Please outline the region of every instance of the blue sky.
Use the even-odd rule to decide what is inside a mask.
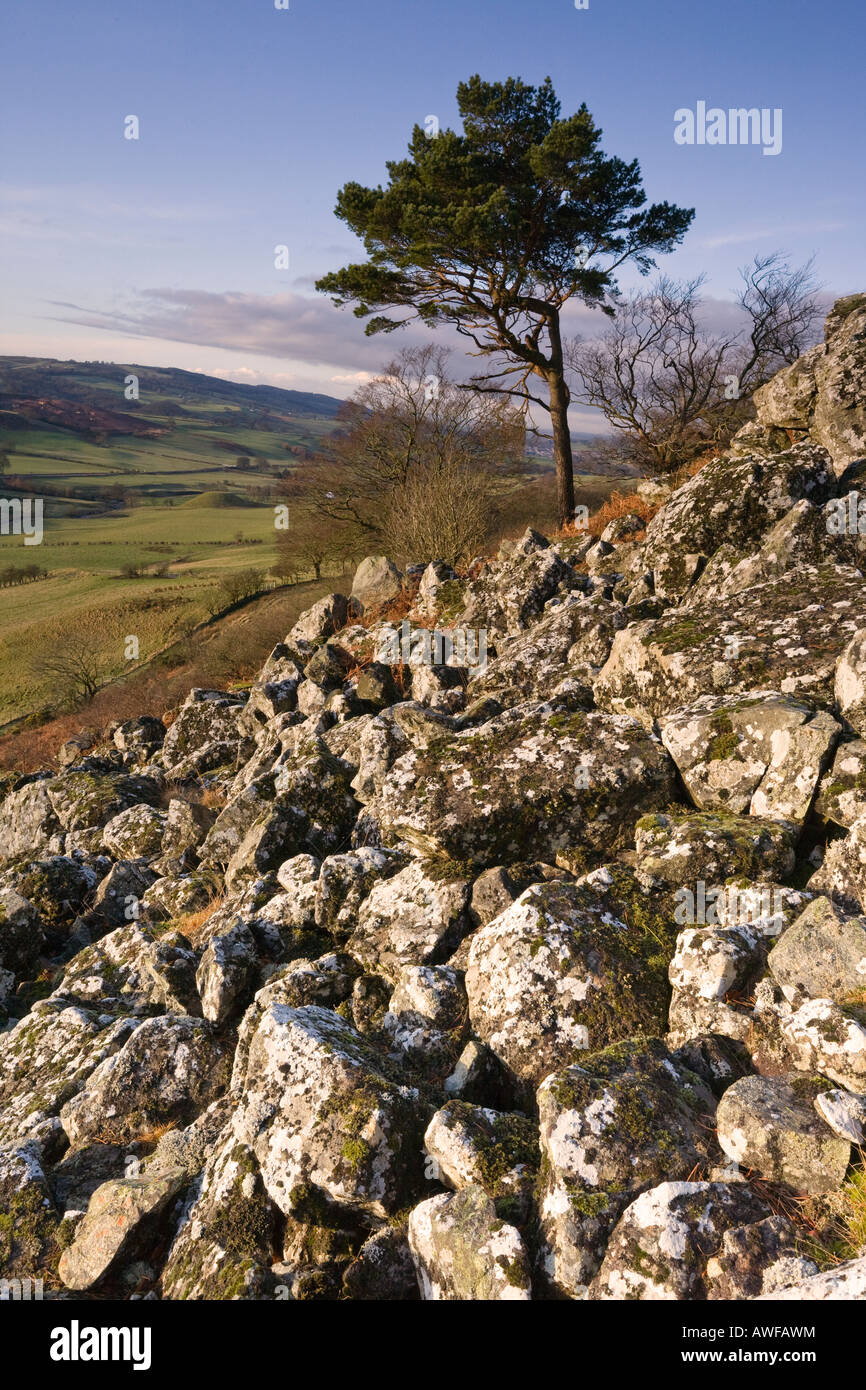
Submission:
[[[365,340],[360,324],[313,291],[314,278],[356,256],[357,244],[333,213],[336,190],[344,181],[381,182],[386,158],[400,158],[413,123],[435,113],[442,125],[456,124],[456,84],[476,71],[492,80],[515,74],[532,83],[551,75],[566,115],[584,100],[603,129],[606,152],[640,160],[649,198],[697,207],[697,218],[683,246],[659,266],[677,277],[707,272],[707,290],[722,317],[742,266],[756,253],[781,247],[799,261],[816,252],[818,273],[831,296],[864,288],[863,61],[866,14],[861,0],[590,0],[587,11],[563,0],[292,0],[286,12],[269,0],[77,0],[6,0],[0,27],[0,233],[4,266],[0,352],[164,364],[341,395],[385,360],[400,338]],[[674,111],[697,104],[782,108],[784,146],[774,158],[755,146],[679,146],[673,140]],[[124,117],[140,119],[140,140],[123,139]],[[288,271],[273,268],[277,243],[291,250]]]

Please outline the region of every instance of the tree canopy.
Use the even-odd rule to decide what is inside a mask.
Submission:
[[[371,189],[350,181],[338,193],[336,213],[363,242],[368,259],[323,276],[316,285],[339,305],[353,304],[356,316],[368,318],[366,333],[390,331],[416,319],[431,327],[446,322],[472,342],[472,354],[505,358],[504,364],[472,379],[472,389],[505,394],[551,413],[561,521],[569,520],[574,506],[571,444],[568,423],[569,392],[564,375],[560,312],[572,298],[610,311],[618,267],[631,260],[643,274],[654,266],[654,253],[671,251],[686,232],[694,213],[666,202],[647,205],[638,162],[606,156],[600,148],[601,134],[585,105],[565,120],[549,77],[536,88],[516,78],[490,83],[477,75],[460,84],[456,95],[464,132],[445,129],[431,138],[421,125],[414,126],[406,159],[387,163],[388,185]]]

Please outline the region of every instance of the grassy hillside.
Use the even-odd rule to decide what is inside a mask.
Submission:
[[[126,680],[225,606],[232,577],[254,569],[265,577],[276,559],[275,506],[292,498],[304,484],[305,462],[335,427],[341,402],[332,397],[231,383],[189,372],[110,363],[81,363],[0,357],[0,450],[7,467],[0,493],[44,499],[44,540],[39,546],[25,546],[21,536],[0,535],[0,691],[0,730],[25,717],[56,715],[71,693],[55,675],[43,669],[44,659],[75,635],[94,651],[101,681]],[[528,522],[548,530],[554,521],[551,462],[543,457],[526,458],[524,471],[503,481],[502,527],[520,531]],[[578,480],[579,499],[598,506],[612,486],[611,478],[588,476]],[[37,564],[45,576],[28,583],[10,582],[16,571]],[[125,400],[125,378],[138,377],[139,400]],[[125,655],[129,636],[137,636],[139,657],[131,662]],[[591,452],[592,440],[576,440],[576,454]],[[245,629],[245,649],[252,650],[255,633]],[[266,654],[268,636],[259,642],[261,660]]]

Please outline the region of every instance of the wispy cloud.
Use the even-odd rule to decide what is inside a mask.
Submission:
[[[755,241],[772,239],[783,243],[792,237],[817,235],[846,229],[849,223],[836,221],[834,222],[811,222],[773,227],[748,228],[731,231],[699,240],[697,244],[706,249],[714,249],[725,246],[751,243]]]
[[[299,361],[339,369],[350,369],[356,374],[377,370],[396,348],[365,336],[361,323],[348,310],[338,310],[325,297],[314,298],[289,292],[269,296],[238,292],[214,292],[157,288],[145,291],[113,309],[95,309],[77,304],[53,301],[56,320],[131,337],[185,343]],[[401,337],[401,346],[430,338],[426,331],[409,327]]]

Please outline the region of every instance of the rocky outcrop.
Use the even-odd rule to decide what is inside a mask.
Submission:
[[[68,740],[56,771],[0,780],[0,1278],[42,1278],[50,1298],[385,1301],[863,1299],[862,1149],[866,1132],[866,593],[857,486],[865,453],[866,298],[855,295],[831,313],[824,342],[757,393],[757,419],[683,485],[641,485],[656,514],[619,516],[599,536],[526,534],[460,573],[438,560],[399,571],[387,557],[367,557],[348,596],[329,594],[301,616],[244,692],[196,689],[162,721],[147,716]],[[391,664],[384,640],[393,611],[422,630],[483,632],[486,661],[459,665],[453,652]]]

